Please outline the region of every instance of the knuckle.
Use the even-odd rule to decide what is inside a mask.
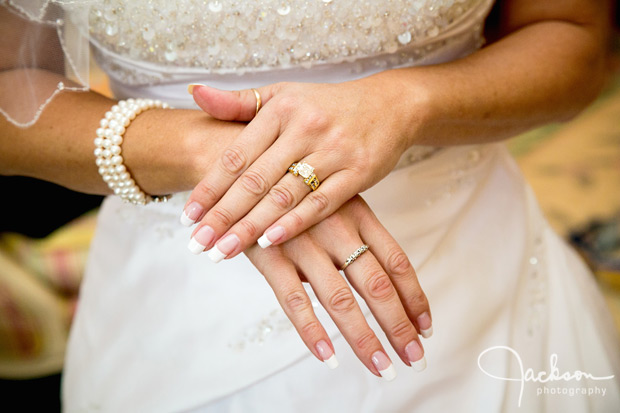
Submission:
[[[285,113],[294,111],[299,105],[298,104],[298,98],[293,95],[287,95],[280,97],[277,102],[278,110],[285,112]]]
[[[232,174],[236,174],[244,168],[246,164],[247,159],[243,151],[238,148],[227,148],[224,152],[221,159],[224,169],[228,172]]]
[[[295,203],[295,197],[289,189],[282,185],[275,185],[269,193],[269,197],[277,207],[284,210],[288,210],[292,208]]]
[[[267,190],[268,186],[267,181],[261,173],[253,171],[248,171],[241,176],[241,183],[245,190],[257,196],[261,196],[265,194]]]
[[[328,305],[331,310],[336,313],[346,313],[352,311],[356,306],[356,302],[354,297],[350,289],[346,287],[344,287],[337,290],[329,297],[328,301]]]
[[[207,202],[207,203],[212,204],[218,201],[219,198],[217,192],[214,187],[208,184],[204,183],[197,186],[193,193],[197,198]]]
[[[418,289],[412,294],[407,297],[406,302],[407,306],[410,308],[420,309],[420,310],[428,308],[428,303],[427,299],[425,295],[422,291]]]
[[[257,237],[256,236],[258,232],[257,226],[252,222],[246,219],[243,220],[239,222],[239,224],[242,228],[245,233],[251,238]]]
[[[324,193],[314,191],[307,195],[307,197],[311,203],[316,213],[321,214],[327,211],[330,205],[329,199]]]
[[[301,336],[309,338],[316,337],[320,335],[322,330],[320,323],[317,321],[312,321],[303,325],[300,330],[301,332]]]
[[[298,228],[303,228],[305,223],[304,220],[298,213],[292,211],[288,213],[289,217],[292,221],[293,225]]]
[[[233,223],[233,219],[232,214],[228,211],[222,208],[216,208],[218,209],[213,209],[211,212],[213,219],[221,225],[225,227],[229,227]]]
[[[323,110],[314,108],[316,109],[310,109],[305,111],[303,116],[305,117],[302,120],[308,128],[319,130],[323,130],[328,126],[329,122],[329,118]]]
[[[406,320],[397,323],[391,327],[390,332],[393,337],[398,338],[407,338],[414,337],[417,333],[414,328],[410,321]]]
[[[375,299],[384,301],[389,299],[393,297],[395,290],[389,278],[383,271],[373,273],[368,277],[365,283],[366,290],[371,297]]]
[[[386,268],[389,273],[398,276],[406,276],[410,275],[411,265],[409,260],[406,254],[398,248],[388,254],[388,258],[386,264]]]
[[[292,313],[298,312],[306,308],[309,304],[309,299],[306,294],[300,291],[296,290],[287,294],[285,300],[285,305],[287,310]]]
[[[354,345],[359,351],[364,352],[368,352],[371,350],[373,350],[376,345],[376,336],[370,329],[359,336],[354,340]]]

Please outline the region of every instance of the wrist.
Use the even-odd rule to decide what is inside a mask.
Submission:
[[[213,164],[219,152],[235,138],[245,125],[240,123],[218,121],[201,111],[178,109],[154,109],[142,113],[134,119],[127,129],[123,146],[123,151],[127,166],[137,183],[149,194],[161,194],[192,190],[204,176],[209,167]]]
[[[405,68],[385,71],[367,78],[373,82],[385,105],[390,110],[395,135],[399,141],[403,152],[414,145],[433,145],[431,137],[425,133],[431,123],[434,116],[437,112],[434,107],[431,90],[424,80],[422,68]]]

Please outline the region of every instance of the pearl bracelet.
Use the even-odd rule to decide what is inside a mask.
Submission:
[[[166,202],[172,195],[155,196],[149,195],[142,191],[133,179],[123,162],[121,146],[123,142],[123,135],[129,125],[140,113],[153,108],[170,108],[169,105],[158,100],[144,99],[129,99],[125,101],[121,100],[108,111],[100,122],[100,127],[96,130],[95,147],[94,152],[99,173],[110,189],[125,202],[144,205],[149,202]]]

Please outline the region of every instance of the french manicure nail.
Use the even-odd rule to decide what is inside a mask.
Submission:
[[[205,225],[197,231],[190,241],[188,245],[188,249],[194,254],[198,254],[202,253],[207,245],[213,241],[214,235],[214,231],[210,226]]]
[[[185,226],[188,227],[194,224],[203,212],[203,208],[200,204],[196,202],[192,202],[185,208],[180,218],[180,223]]]
[[[325,340],[321,340],[315,345],[316,349],[321,357],[325,363],[330,369],[334,369],[338,367],[339,363],[334,353],[329,345]]]
[[[386,379],[387,381],[391,381],[396,378],[396,371],[392,363],[385,353],[381,351],[376,351],[371,358],[373,364],[377,369],[382,377]]]
[[[276,226],[276,227],[269,229],[259,238],[257,242],[262,248],[266,248],[279,240],[283,237],[285,233],[285,229],[281,226]]]
[[[193,95],[193,91],[196,86],[206,86],[202,84],[193,83],[195,84],[189,84],[188,87],[188,93]]]
[[[235,234],[230,234],[221,240],[209,251],[208,256],[213,262],[218,263],[231,253],[233,252],[236,247],[240,244],[240,238]]]
[[[432,336],[433,332],[432,321],[428,312],[424,312],[424,313],[420,315],[417,319],[417,323],[420,329],[420,334],[425,338],[429,338]]]
[[[424,356],[424,351],[420,344],[417,340],[412,340],[405,348],[405,352],[410,363],[414,370],[419,372],[424,370],[426,367],[426,360]]]

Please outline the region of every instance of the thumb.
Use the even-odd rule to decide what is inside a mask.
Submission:
[[[220,120],[233,121],[250,121],[255,117],[258,100],[256,95],[252,89],[248,89],[236,91],[226,91],[199,84],[189,84],[188,91],[193,97],[197,105],[204,111],[215,118]],[[265,87],[256,89],[260,97],[262,107],[272,97],[272,86]]]

